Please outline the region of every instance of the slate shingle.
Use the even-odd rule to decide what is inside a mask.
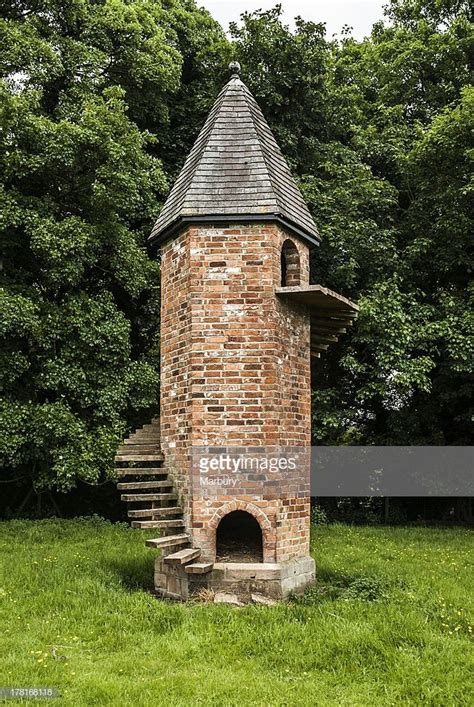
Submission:
[[[194,219],[201,221],[209,217],[210,222],[214,219],[233,221],[255,220],[260,216],[279,220],[312,244],[318,243],[319,239],[317,228],[272,133],[258,105],[248,89],[238,76],[234,75],[220,93],[165,203],[149,239],[156,243],[163,241],[183,222],[189,223]]]

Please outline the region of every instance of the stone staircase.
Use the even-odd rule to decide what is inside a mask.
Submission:
[[[352,326],[358,312],[350,311],[335,311],[325,312],[321,311],[316,315],[311,316],[311,357],[320,358],[322,353],[328,350],[330,346],[338,342],[341,335],[346,333],[348,328]]]
[[[190,574],[202,574],[212,571],[213,563],[194,562],[201,556],[201,551],[191,547],[191,537],[186,530],[183,511],[172,481],[167,472],[160,442],[160,418],[155,418],[150,423],[143,426],[127,437],[120,446],[115,457],[116,473],[120,478],[117,488],[121,492],[121,500],[129,504],[128,514],[133,528],[146,529],[160,528],[160,537],[147,540],[145,546],[162,550],[164,562],[170,565],[184,566],[185,571]]]

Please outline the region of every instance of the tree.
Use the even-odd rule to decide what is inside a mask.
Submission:
[[[411,289],[416,295],[423,314],[426,340],[425,349],[434,364],[430,372],[430,386],[428,391],[416,393],[410,407],[418,413],[426,430],[441,431],[440,442],[450,444],[469,444],[472,440],[472,429],[474,389],[474,284],[472,279],[473,261],[472,177],[473,165],[472,135],[474,130],[474,89],[467,85],[461,92],[461,98],[444,108],[433,120],[407,156],[407,164],[413,196],[401,223],[403,246],[403,267],[409,276]]]
[[[26,471],[37,485],[69,489],[81,478],[94,482],[110,473],[115,446],[125,430],[157,412],[158,361],[159,267],[145,244],[151,225],[225,77],[228,60],[234,56],[243,64],[243,76],[258,99],[297,178],[323,235],[322,245],[313,258],[313,279],[356,299],[362,308],[357,326],[315,366],[315,438],[324,443],[453,444],[469,442],[472,392],[472,225],[469,207],[472,113],[470,50],[473,35],[468,4],[460,0],[392,0],[387,9],[390,26],[378,22],[369,38],[359,43],[347,33],[340,42],[326,40],[323,25],[297,19],[294,33],[282,24],[280,9],[244,15],[242,27],[234,26],[232,45],[217,24],[191,0],[42,0],[5,2],[0,26],[2,179],[0,215],[4,246],[2,299],[4,348],[0,361],[5,392],[2,416],[2,456],[9,478]]]
[[[218,25],[188,0],[172,3],[141,0],[7,2],[0,25],[2,161],[1,222],[4,244],[2,302],[4,347],[1,366],[5,395],[2,411],[2,457],[10,477],[26,470],[37,487],[71,488],[79,478],[94,482],[110,473],[116,445],[129,425],[157,411],[158,369],[159,266],[146,250],[146,239],[169,185],[164,164],[170,157],[170,116],[176,109],[172,101],[180,90],[184,62],[190,71],[205,58],[212,66],[214,47],[226,42]]]
[[[315,438],[323,443],[440,444],[466,443],[470,438],[468,427],[473,367],[469,280],[473,257],[469,250],[469,152],[470,108],[460,94],[470,79],[469,48],[473,35],[465,3],[396,0],[387,7],[393,25],[375,24],[371,38],[358,43],[348,35],[340,43],[324,41],[323,27],[297,19],[295,33],[281,24],[280,9],[245,16],[243,28],[233,27],[237,51],[247,77],[292,165],[324,238],[313,260],[313,279],[356,299],[361,307],[358,323],[315,367]]]
[[[378,275],[372,286],[361,281],[361,317],[346,358],[340,359],[348,374],[343,382],[356,390],[355,407],[366,411],[365,422],[353,426],[362,432],[361,440],[385,444],[467,444],[472,437],[468,423],[471,413],[469,397],[473,368],[468,285],[473,255],[469,248],[470,219],[466,193],[469,188],[468,145],[472,114],[467,107],[458,113],[463,90],[471,79],[469,49],[473,34],[465,3],[394,2],[387,8],[393,27],[375,26],[370,40],[357,45],[351,39],[344,43],[338,56],[339,80],[356,87],[363,118],[355,128],[353,146],[369,169],[396,190],[397,209],[393,210],[391,231],[395,248],[387,263],[392,270],[390,277]],[[441,114],[454,110],[459,117],[458,133],[444,140],[442,156],[433,162],[425,145],[430,144]],[[452,342],[462,340],[463,371],[452,355]],[[457,303],[458,331],[445,304],[454,299]]]

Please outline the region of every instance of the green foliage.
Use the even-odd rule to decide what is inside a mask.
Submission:
[[[322,499],[320,510],[326,516],[326,524],[330,522],[369,525],[378,525],[382,522],[383,514],[383,499],[379,497],[361,497],[357,498],[345,497]],[[315,522],[312,517],[312,522]]]
[[[357,300],[362,311],[354,329],[315,366],[314,439],[327,444],[466,444],[472,437],[472,375],[474,371],[472,297],[472,142],[473,112],[470,59],[474,35],[467,2],[395,0],[386,9],[392,25],[376,24],[370,38],[358,43],[348,35],[340,42],[326,42],[322,26],[298,19],[294,33],[281,23],[279,9],[245,16],[243,28],[234,27],[237,54],[244,67],[243,71],[292,164],[322,235],[322,245],[313,260],[313,281],[333,288]]]
[[[26,2],[5,2],[0,27],[0,135],[1,149],[0,226],[3,236],[1,377],[4,392],[1,455],[11,477],[27,472],[37,485],[71,489],[79,476],[92,482],[110,473],[114,447],[126,429],[157,412],[159,348],[159,266],[147,249],[146,239],[163,200],[226,76],[226,65],[233,56],[242,62],[244,78],[258,99],[297,178],[323,235],[322,245],[313,258],[313,279],[356,299],[362,308],[356,326],[315,365],[314,438],[328,444],[466,444],[472,439],[473,308],[472,265],[472,155],[473,99],[471,59],[473,33],[468,4],[462,0],[391,0],[386,11],[391,24],[377,23],[368,39],[358,43],[347,32],[341,41],[327,41],[323,25],[297,19],[294,32],[282,25],[280,8],[246,15],[230,43],[216,22],[191,0],[81,0]]]
[[[292,595],[291,601],[298,605],[312,607],[318,606],[329,599],[333,600],[337,600],[369,602],[384,601],[390,599],[390,582],[379,577],[375,576],[365,576],[363,575],[355,577],[349,576],[334,577],[330,583],[322,581],[315,584],[306,589],[302,595]]]
[[[319,506],[314,506],[311,510],[311,523],[314,525],[327,525],[329,521],[326,513],[324,509]]]
[[[373,601],[379,601],[387,598],[384,583],[378,577],[359,577],[351,582],[345,591],[343,592],[342,597],[347,600],[358,600],[370,602]]]
[[[147,253],[146,238],[170,184],[161,159],[170,126],[174,98],[181,89],[183,63],[191,67],[205,55],[203,36],[224,42],[221,30],[208,15],[187,1],[174,3],[118,0],[9,3],[0,22],[0,93],[1,189],[0,216],[4,245],[2,301],[4,346],[0,363],[4,394],[1,417],[2,460],[13,476],[26,469],[37,487],[53,486],[67,491],[79,478],[92,482],[109,475],[117,444],[128,426],[156,412],[158,394],[159,264]],[[194,43],[181,39],[193,35]]]

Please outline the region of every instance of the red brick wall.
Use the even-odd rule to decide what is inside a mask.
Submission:
[[[185,232],[163,245],[161,253],[161,312],[160,335],[161,358],[160,375],[160,423],[161,443],[165,458],[165,464],[174,481],[180,495],[180,501],[184,507],[186,520],[190,517],[189,487],[190,481],[188,472],[191,437],[191,399],[190,395],[191,345],[191,310],[189,297],[191,277],[189,248],[190,244],[189,235]]]
[[[202,549],[204,558],[214,559],[216,518],[235,502],[256,517],[263,529],[264,561],[281,561],[309,553],[309,498],[291,498],[291,492],[275,497],[257,493],[240,497],[225,495],[206,500],[196,494],[190,503],[186,500],[190,490],[189,455],[191,446],[222,445],[265,445],[310,446],[310,342],[309,317],[303,309],[279,300],[274,291],[281,283],[281,247],[289,235],[275,224],[222,227],[192,227],[162,247],[162,312],[161,433],[164,452],[191,517],[194,544]],[[299,252],[301,285],[309,283],[309,256],[307,246],[291,236]]]

